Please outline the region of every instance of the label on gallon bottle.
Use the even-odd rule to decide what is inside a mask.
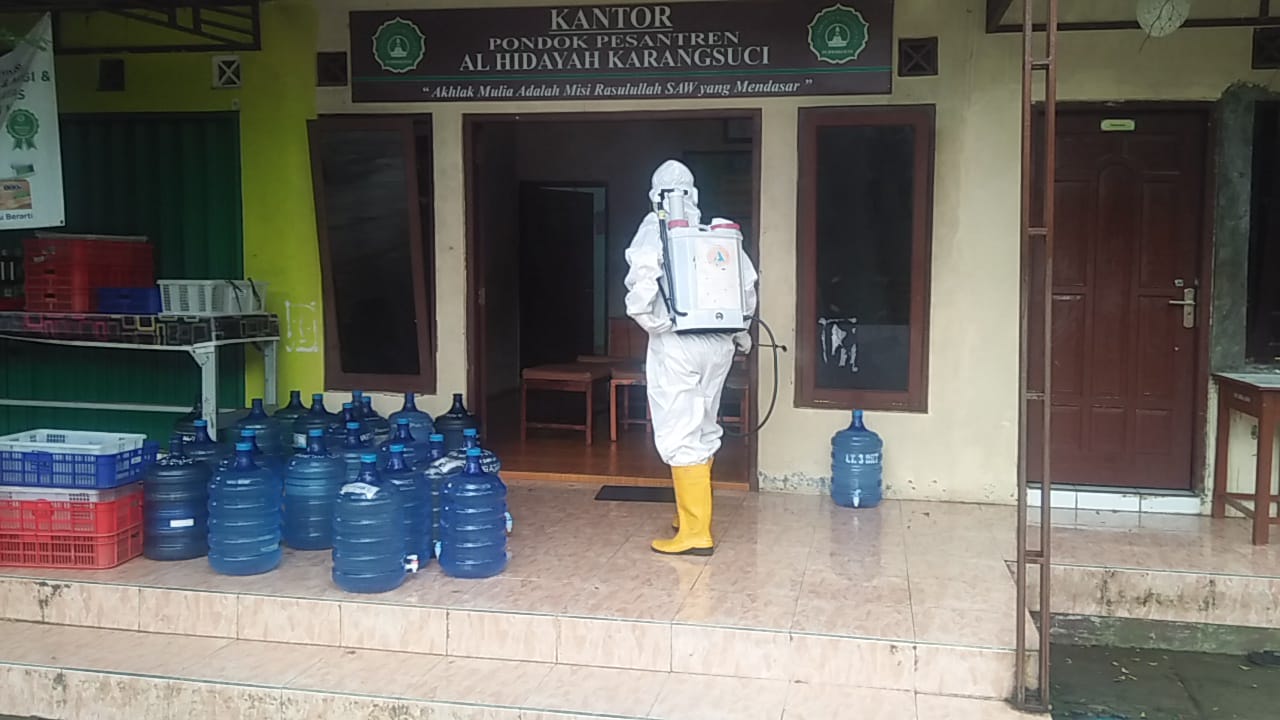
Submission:
[[[177,519],[169,521],[169,528],[181,528],[194,527],[196,521],[192,518],[188,518],[186,519]]]
[[[346,495],[355,495],[360,496],[367,500],[371,500],[377,495],[379,488],[371,484],[360,482],[352,482],[344,485],[341,489],[341,494]]]
[[[308,436],[305,434],[293,433],[293,448],[304,449],[307,447],[307,442]]]
[[[847,453],[845,456],[845,463],[852,465],[873,465],[881,463],[881,453]]]

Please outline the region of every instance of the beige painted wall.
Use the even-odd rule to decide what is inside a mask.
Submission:
[[[886,440],[886,480],[890,497],[1003,502],[1014,499],[1017,404],[1019,103],[1020,41],[1016,35],[988,36],[983,31],[983,0],[898,0],[895,20],[897,37],[940,36],[941,74],[937,78],[896,79],[893,95],[829,98],[663,102],[661,108],[762,108],[761,313],[786,345],[795,346],[796,117],[798,107],[819,105],[935,103],[938,109],[928,414],[871,413],[868,421]],[[1272,82],[1272,74],[1249,71],[1249,30],[1188,30],[1162,40],[1144,40],[1138,32],[1075,33],[1062,37],[1060,96],[1067,100],[1169,99],[1213,100],[1233,81]],[[648,101],[352,105],[348,89],[317,89],[319,113],[432,112],[435,125],[438,336],[459,339],[442,346],[439,356],[440,397],[427,400],[432,410],[447,406],[447,392],[465,388],[465,216],[463,204],[462,113],[654,110],[657,104]],[[814,489],[829,472],[829,437],[848,422],[848,413],[793,408],[793,356],[783,356],[778,410],[761,435],[759,464],[764,488]],[[395,0],[320,0],[319,50],[347,50],[346,10],[410,6]],[[418,7],[544,5],[545,1],[454,2],[412,2]],[[766,402],[773,369],[767,353],[760,360],[762,400]],[[385,411],[397,403],[389,398],[377,405]],[[560,5],[589,4],[570,0]]]

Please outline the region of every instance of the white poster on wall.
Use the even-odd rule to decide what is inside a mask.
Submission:
[[[65,216],[51,17],[46,13],[25,37],[17,40],[14,48],[0,57],[0,230],[58,227],[65,224]]]

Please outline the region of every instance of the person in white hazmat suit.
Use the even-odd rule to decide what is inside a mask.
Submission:
[[[625,280],[627,313],[647,332],[646,381],[656,447],[664,463],[671,466],[677,509],[675,538],[653,541],[652,550],[665,554],[709,555],[713,552],[711,467],[724,433],[717,420],[723,387],[733,361],[735,350],[748,353],[752,344],[748,333],[677,333],[658,282],[664,273],[664,257],[658,215],[652,211],[643,219],[625,255],[630,268]],[[699,223],[698,192],[691,171],[679,161],[667,160],[652,175],[650,199],[655,206],[664,200],[664,190],[682,193],[684,215],[692,227]],[[754,316],[757,302],[757,271],[744,252],[741,256],[745,316]]]

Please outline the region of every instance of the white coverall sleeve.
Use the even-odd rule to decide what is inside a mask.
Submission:
[[[668,311],[659,291],[659,279],[663,273],[662,250],[657,216],[651,212],[642,222],[625,254],[629,267],[625,280],[627,291],[625,302],[627,314],[650,335],[665,332],[673,327]]]
[[[743,284],[744,310],[747,316],[752,317],[756,314],[758,302],[758,272],[747,254],[744,250],[741,254]],[[744,353],[749,352],[751,347],[749,329],[734,336],[734,345]]]

